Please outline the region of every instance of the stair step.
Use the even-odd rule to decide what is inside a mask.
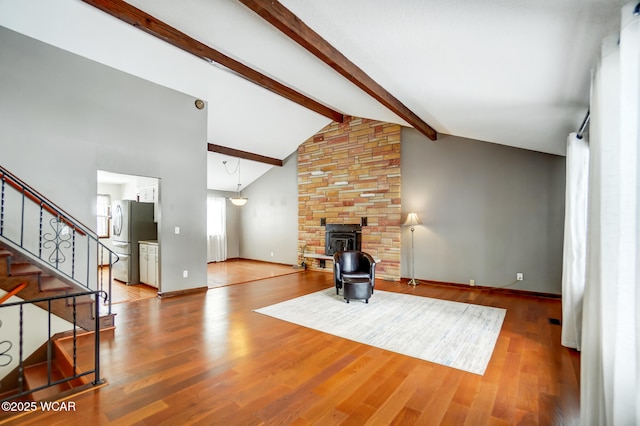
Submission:
[[[71,286],[64,282],[54,277],[50,276],[42,276],[40,282],[40,291],[44,292],[49,291],[62,291],[67,290],[72,288]]]
[[[42,270],[32,265],[25,263],[12,263],[10,269],[10,276],[24,276],[41,274]]]
[[[4,392],[0,393],[0,401],[2,401],[20,392],[18,388],[13,388],[15,389],[10,389]],[[12,399],[14,401],[21,401],[25,402],[29,400],[27,396],[23,396],[23,397]],[[0,411],[0,415],[2,414],[2,411]],[[0,418],[2,418],[2,416],[0,416]],[[0,424],[2,424],[1,421]]]
[[[110,313],[112,314],[102,314],[100,317],[100,330],[110,330],[115,329],[115,313]]]
[[[78,370],[83,372],[91,370],[95,368],[95,331],[81,333],[77,335],[77,349],[76,353]],[[56,345],[70,360],[73,353],[73,338],[71,334],[56,340]],[[114,340],[114,328],[100,331],[100,340],[102,345],[108,344]],[[93,375],[85,376],[87,382],[94,379]]]
[[[54,340],[54,350],[56,363],[60,372],[66,376],[64,377],[69,377],[78,374],[82,371],[77,364],[74,370],[73,353],[73,338],[70,348],[64,344],[64,338]],[[68,383],[72,387],[82,386],[83,385],[89,383],[89,379],[85,376],[83,376],[72,380]],[[82,349],[82,345],[78,344],[76,352],[77,356]],[[76,358],[76,365],[78,362],[78,358]],[[78,343],[82,342],[81,340],[77,340]]]
[[[27,367],[24,371],[25,377],[25,382],[28,389],[33,389],[48,383],[47,362],[42,363]],[[63,383],[38,391],[32,394],[32,399],[36,401],[54,397],[62,392],[67,391],[73,387],[68,383]],[[65,378],[54,363],[51,368],[51,381],[53,382]]]
[[[94,299],[89,295],[82,295],[84,296],[79,296],[75,298],[76,302],[76,306],[79,305],[90,304],[94,302]],[[73,298],[67,298],[66,300],[67,306],[72,306],[73,304]]]
[[[4,249],[0,249],[0,257],[8,257],[12,256],[12,253],[9,251]]]

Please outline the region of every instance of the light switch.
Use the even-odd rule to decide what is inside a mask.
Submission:
[[[176,226],[175,228],[175,232],[176,236],[178,234],[180,234],[180,227]]]

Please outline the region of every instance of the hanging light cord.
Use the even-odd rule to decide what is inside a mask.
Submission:
[[[227,166],[227,161],[225,160],[223,160],[223,164],[227,173],[227,174],[232,175],[239,171],[240,160],[239,158],[235,168],[231,171],[230,172]]]
[[[224,168],[225,166],[225,171],[230,175],[234,175],[237,171],[238,175],[238,182],[236,191],[239,195],[241,186],[240,165],[240,159],[238,159],[237,163],[234,169],[230,172],[227,166],[227,162],[225,159],[223,162]]]

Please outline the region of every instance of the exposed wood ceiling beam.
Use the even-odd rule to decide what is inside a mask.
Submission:
[[[244,151],[231,148],[209,143],[208,146],[208,151],[222,154],[238,158],[240,158],[282,167],[283,165],[283,160],[278,159]]]
[[[95,7],[156,37],[202,59],[220,64],[244,78],[264,88],[335,121],[344,122],[344,115],[276,81],[257,71],[192,38],[162,21],[131,5],[122,0],[81,0]]]
[[[437,140],[437,132],[408,108],[343,55],[290,11],[277,1],[273,0],[238,0],[259,15],[286,35],[306,49],[346,78],[406,121],[419,131],[432,140]]]

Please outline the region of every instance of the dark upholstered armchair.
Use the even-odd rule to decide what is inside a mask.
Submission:
[[[346,278],[365,278],[369,279],[372,293],[375,285],[375,268],[376,264],[372,256],[364,252],[355,250],[343,251],[334,253],[334,277],[337,295],[342,287],[343,280]]]

